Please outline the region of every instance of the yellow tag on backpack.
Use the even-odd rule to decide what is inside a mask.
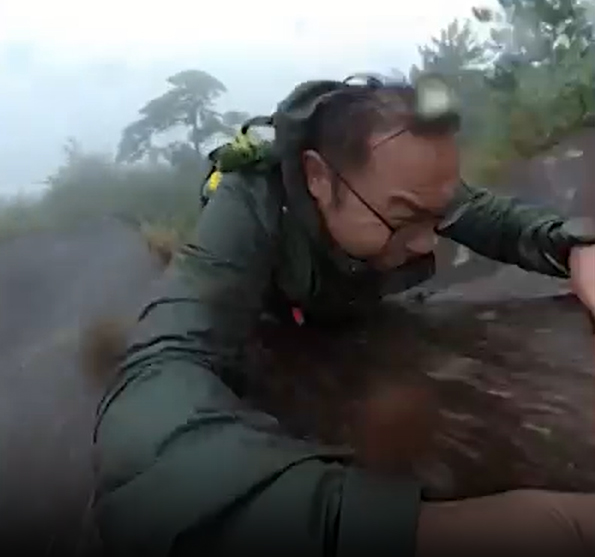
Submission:
[[[222,178],[222,172],[218,170],[214,170],[210,176],[207,181],[206,188],[206,193],[210,196],[217,188]]]
[[[259,126],[271,125],[271,117],[256,117],[251,119],[243,125],[234,138],[229,142],[215,149],[209,153],[208,158],[211,164],[209,171],[203,183],[201,194],[201,200],[203,207],[205,206],[220,184],[224,173],[234,171],[258,160],[260,156],[259,151],[261,143],[255,140],[249,136],[249,128],[254,125],[261,125]]]

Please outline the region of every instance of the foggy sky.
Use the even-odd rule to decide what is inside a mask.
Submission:
[[[469,15],[473,0],[425,0],[409,6],[383,0],[368,0],[363,4],[348,8],[345,2],[302,0],[298,8],[269,0],[225,1],[225,14],[216,11],[223,3],[211,3],[199,12],[197,0],[172,0],[157,3],[135,0],[104,0],[97,2],[20,0],[0,4],[0,194],[34,187],[61,162],[63,145],[69,136],[79,139],[85,149],[113,152],[122,128],[136,117],[136,112],[144,102],[166,90],[165,78],[178,71],[191,68],[206,70],[223,82],[229,90],[218,107],[267,114],[297,82],[318,77],[342,77],[355,71],[386,71],[393,67],[406,71],[417,59],[417,46],[424,43],[455,17]]]

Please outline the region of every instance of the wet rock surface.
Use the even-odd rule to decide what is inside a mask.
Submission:
[[[414,469],[424,483],[429,498],[475,496],[517,487],[543,487],[568,490],[595,490],[595,415],[594,344],[583,310],[571,296],[473,303],[453,300],[434,300],[421,305],[389,304],[369,323],[340,331],[266,330],[254,373],[262,379],[257,401],[279,416],[293,434],[352,446],[363,465],[394,471]],[[381,408],[392,401],[392,415]]]
[[[429,498],[477,495],[514,487],[535,486],[574,490],[595,490],[594,439],[594,340],[589,334],[585,316],[564,283],[495,264],[445,242],[439,257],[440,275],[422,290],[426,301],[419,304],[411,294],[385,303],[370,320],[332,331],[305,328],[263,329],[251,352],[251,398],[258,404],[278,416],[293,435],[351,445],[361,466],[397,472],[412,471],[423,480]],[[150,284],[160,271],[139,234],[116,220],[106,218],[67,233],[38,233],[0,245],[0,516],[9,517],[0,528],[0,544],[49,556],[72,556],[81,543],[81,531],[90,499],[92,475],[92,428],[95,409],[103,387],[80,374],[79,334],[98,316],[132,318]],[[573,139],[573,154],[546,163],[544,158],[518,169],[514,190],[541,202],[567,200],[564,210],[578,215],[595,209],[595,167],[585,164],[595,156],[594,135]],[[578,184],[573,194],[561,194],[558,185]],[[543,190],[544,168],[548,170],[550,189]]]
[[[594,440],[595,428],[595,345],[582,308],[570,294],[568,282],[530,273],[486,259],[448,241],[442,241],[437,254],[438,272],[434,279],[385,305],[382,312],[366,324],[342,331],[264,330],[263,340],[255,355],[256,399],[284,418],[293,434],[352,445],[363,464],[396,470],[415,467],[427,488],[427,495],[436,498],[478,495],[515,487],[545,487],[572,490],[595,490]],[[499,191],[554,208],[569,216],[595,217],[595,130],[588,128],[565,140],[544,155],[514,164]],[[409,411],[402,415],[371,415],[372,399],[384,390]],[[362,440],[362,428],[375,445]],[[419,404],[402,402],[419,396]],[[378,404],[381,409],[387,406],[385,395]],[[373,433],[364,421],[377,424]]]

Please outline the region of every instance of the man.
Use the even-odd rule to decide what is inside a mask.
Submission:
[[[276,136],[273,153],[246,161],[224,176],[201,216],[193,241],[182,249],[142,313],[117,380],[99,406],[95,439],[99,456],[96,507],[99,528],[108,555],[282,554],[287,555],[500,555],[513,550],[526,555],[587,555],[595,551],[595,496],[523,491],[452,503],[426,503],[414,478],[374,476],[353,466],[350,453],[289,438],[275,418],[250,407],[238,397],[244,344],[264,309],[307,323],[360,312],[386,292],[401,290],[432,274],[431,255],[437,231],[491,258],[542,273],[571,278],[578,296],[595,313],[595,232],[540,209],[528,207],[460,183],[457,150],[452,126],[425,126],[414,89],[368,81],[358,85],[328,81],[302,84],[280,105],[274,117]]]

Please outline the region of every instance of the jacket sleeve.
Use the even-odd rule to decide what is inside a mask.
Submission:
[[[477,253],[499,262],[516,265],[526,270],[563,278],[569,277],[568,260],[570,249],[575,245],[585,243],[595,243],[595,231],[590,223],[585,224],[578,219],[566,219],[545,209],[524,203],[513,197],[498,196],[486,189],[475,187],[462,183],[453,202],[444,219],[436,229],[439,234],[466,246]]]
[[[233,376],[241,367],[241,352],[260,310],[263,293],[270,279],[276,231],[269,219],[264,185],[256,182],[247,187],[232,177],[225,178],[200,218],[194,241],[177,257],[143,311],[116,383],[110,388],[99,406],[95,431],[97,457],[95,511],[98,528],[107,555],[146,556],[285,554],[338,556],[367,554],[375,547],[394,555],[413,555],[420,492],[414,481],[375,479],[348,466],[348,452],[291,439],[284,434],[276,419],[250,407],[220,378]]]

